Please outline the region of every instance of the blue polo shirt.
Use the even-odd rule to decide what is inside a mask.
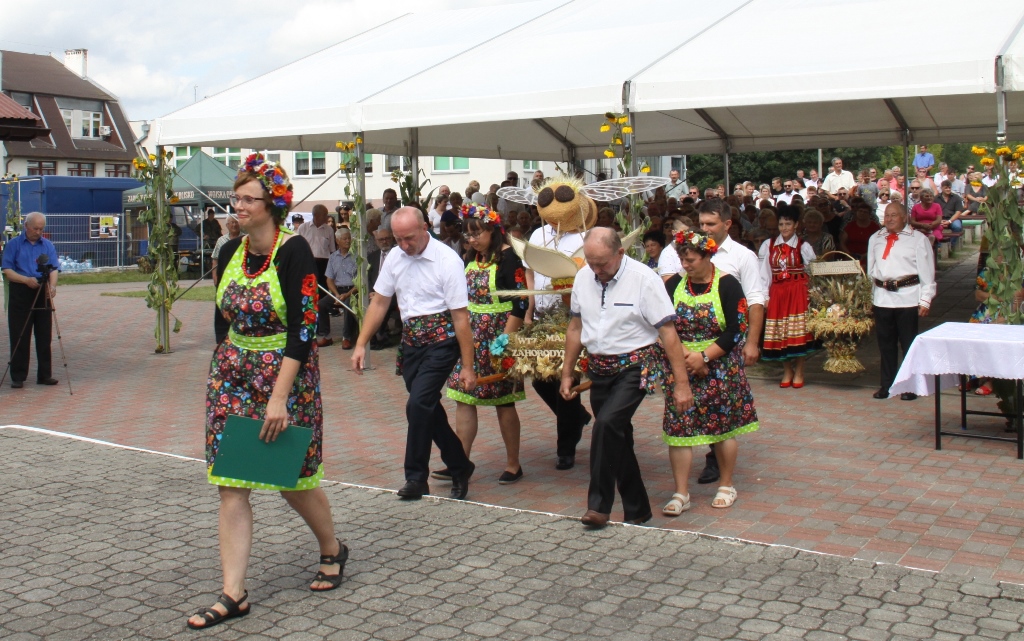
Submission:
[[[4,249],[2,260],[2,270],[10,269],[23,276],[34,278],[40,277],[37,260],[41,255],[46,254],[49,258],[49,264],[59,269],[59,260],[53,243],[46,238],[42,238],[34,244],[28,240],[24,229],[21,234],[15,237],[8,242]]]

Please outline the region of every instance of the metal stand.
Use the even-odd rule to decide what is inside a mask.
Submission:
[[[961,432],[950,432],[941,430],[941,409],[940,376],[935,375],[935,428],[936,450],[941,450],[942,435],[1017,443],[1017,458],[1024,460],[1024,404],[1024,380],[1016,379],[1015,394],[1015,414],[974,410],[967,410],[967,375],[960,375],[961,415]],[[967,418],[968,414],[973,415],[993,416],[1007,418],[1014,421],[1016,436],[1010,437],[971,433],[964,433],[967,429]]]

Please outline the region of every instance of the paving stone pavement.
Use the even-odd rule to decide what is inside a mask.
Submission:
[[[656,396],[643,402],[636,416],[636,449],[655,513],[652,526],[744,539],[972,577],[1024,584],[1024,464],[1015,458],[1012,444],[945,437],[942,451],[934,451],[933,403],[927,398],[911,403],[870,399],[878,380],[872,338],[860,350],[869,371],[857,377],[831,377],[820,372],[821,357],[809,360],[807,388],[781,390],[772,371],[753,372],[752,385],[762,429],[741,439],[736,482],[740,498],[729,511],[710,508],[715,487],[692,485],[694,509],[675,519],[662,517],[659,508],[671,497],[673,484],[661,433],[662,399]],[[56,303],[75,394],[67,394],[67,373],[57,366],[60,387],[27,386],[19,391],[0,385],[0,425],[27,425],[191,457],[203,457],[206,379],[213,345],[211,304],[180,300],[173,309],[185,327],[172,337],[173,354],[154,355],[153,314],[140,299],[101,297],[100,292],[145,287],[141,284],[62,286]],[[393,375],[394,350],[372,353],[377,369],[358,377],[349,370],[349,354],[337,344],[320,351],[325,422],[325,467],[328,480],[395,489],[402,484],[406,394],[400,378]],[[518,484],[503,487],[495,482],[506,461],[493,410],[482,409],[473,458],[478,466],[469,494],[472,501],[578,517],[585,509],[588,478],[589,429],[580,445],[574,470],[554,471],[554,425],[548,408],[529,389],[526,401],[517,404],[523,427],[521,459],[525,475]],[[943,270],[929,323],[966,320],[973,306],[975,253],[963,252],[963,263]],[[972,416],[971,429],[1001,435],[1001,419]],[[943,403],[946,428],[958,428],[957,401],[950,395]],[[993,398],[970,397],[968,403],[975,409],[995,409]],[[448,485],[434,481],[431,490],[447,494]],[[0,336],[7,335],[6,316],[1,316]],[[445,401],[451,418],[455,403]]]
[[[248,587],[253,609],[249,616],[227,622],[208,632],[187,631],[184,622],[190,612],[213,601],[219,589],[216,490],[205,482],[203,463],[10,428],[0,429],[6,469],[0,480],[0,635],[5,641],[211,638],[298,641],[320,639],[564,639],[587,638],[696,640],[721,639],[897,640],[1020,639],[1024,612],[1024,587],[776,547],[641,527],[615,526],[594,532],[567,518],[436,499],[402,503],[390,492],[326,483],[339,534],[352,549],[343,586],[327,594],[313,594],[306,589],[315,569],[316,553],[312,535],[276,494],[254,493],[255,535]]]

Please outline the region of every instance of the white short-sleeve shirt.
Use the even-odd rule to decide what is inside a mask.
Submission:
[[[868,243],[868,277],[883,281],[896,280],[915,275],[919,277],[919,284],[901,288],[894,293],[874,284],[872,296],[874,306],[889,308],[929,307],[936,294],[937,288],[935,279],[934,258],[930,239],[926,236],[908,225],[898,233],[898,238],[893,244],[888,257],[883,258],[889,232],[883,228],[871,236]]]
[[[550,224],[546,224],[532,232],[529,240],[530,244],[556,250],[565,255],[570,256],[583,246],[583,236],[578,232],[565,233],[556,239],[556,231]],[[545,310],[555,305],[561,298],[557,295],[537,295],[535,299],[535,308],[539,311]],[[550,278],[538,272],[534,272],[534,289],[548,289],[551,282]],[[529,265],[524,262],[524,266],[529,269]]]
[[[682,265],[676,247],[674,240],[664,247],[659,257],[656,270],[659,276],[663,278],[677,274],[682,270]]]
[[[412,257],[398,247],[388,253],[374,286],[376,293],[389,297],[397,295],[397,300],[403,321],[416,317],[465,308],[468,306],[468,293],[463,261],[450,247],[431,237],[423,252]]]
[[[731,274],[740,281],[748,305],[765,305],[768,298],[767,292],[760,274],[760,268],[757,256],[750,250],[736,242],[731,237],[727,236],[711,259],[713,264],[725,273]]]
[[[675,319],[675,310],[661,278],[647,266],[624,255],[619,270],[608,284],[599,283],[589,265],[580,270],[573,284],[570,308],[572,314],[582,319],[582,341],[589,353],[608,355],[624,354],[655,343],[658,338],[658,328]]]

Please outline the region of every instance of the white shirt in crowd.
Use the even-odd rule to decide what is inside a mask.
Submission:
[[[821,188],[831,194],[835,195],[840,188],[852,189],[857,184],[851,172],[844,170],[838,175],[834,171],[830,171],[822,183]]]
[[[731,237],[727,237],[719,247],[711,259],[716,268],[737,278],[740,282],[748,305],[765,305],[768,298],[767,291],[762,280],[757,256],[750,250],[736,242]]]
[[[415,256],[410,256],[399,248],[389,252],[374,286],[376,293],[389,297],[396,295],[403,322],[415,317],[468,307],[468,296],[463,262],[456,252],[432,236],[423,252]]]
[[[435,235],[440,235],[440,229],[442,212],[439,212],[436,208],[429,211],[428,215],[429,221]]]
[[[889,308],[929,307],[937,291],[935,276],[933,252],[930,239],[908,225],[898,234],[898,238],[893,245],[887,258],[882,258],[887,242],[888,231],[884,228],[871,236],[868,243],[868,274],[870,278],[884,281],[901,279],[908,276],[919,275],[920,284],[904,287],[895,292],[873,285],[872,301],[875,306]]]
[[[782,192],[775,197],[777,203],[782,203],[791,204],[793,197],[797,195],[796,191],[788,193]]]
[[[997,182],[996,177],[983,174],[981,181],[985,186],[990,188],[994,186]]]
[[[301,224],[296,231],[301,236],[306,239],[316,259],[328,259],[335,249],[335,231],[328,222],[318,227],[310,220]]]
[[[769,291],[772,280],[772,267],[769,261],[769,250],[771,239],[766,239],[762,244],[758,251],[759,269],[764,289]],[[801,258],[806,271],[811,261],[815,259],[816,255],[810,243],[804,242],[800,244]],[[785,244],[795,249],[798,244],[798,239],[795,234],[787,241],[783,241],[782,236],[778,236],[775,240],[776,245]]]
[[[565,255],[570,256],[583,246],[583,236],[577,232],[565,233],[556,240],[556,231],[550,224],[546,224],[532,232],[529,240],[530,244],[556,250]],[[560,302],[560,295],[537,295],[535,299],[535,311],[545,311]],[[551,282],[550,278],[538,272],[534,272],[534,289],[546,289],[550,287]],[[530,269],[529,265],[524,260],[524,267]]]
[[[675,311],[662,280],[648,266],[624,255],[617,273],[607,284],[600,283],[589,265],[580,270],[573,284],[570,308],[572,315],[580,317],[582,322],[582,342],[591,354],[613,355],[628,353],[655,343],[658,339],[658,327],[675,320]]]
[[[659,276],[663,278],[672,276],[682,271],[682,265],[674,241],[665,246],[659,257],[656,271]]]

